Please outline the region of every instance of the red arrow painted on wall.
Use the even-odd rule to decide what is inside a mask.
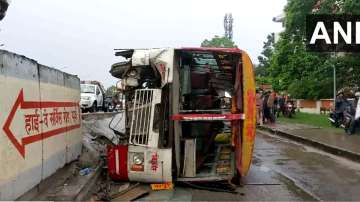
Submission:
[[[81,127],[81,124],[79,123],[75,125],[67,126],[60,128],[25,137],[21,138],[20,143],[16,138],[12,131],[11,131],[10,127],[14,119],[16,112],[20,109],[42,109],[46,108],[67,107],[77,107],[80,105],[75,102],[52,102],[28,101],[24,101],[24,96],[23,89],[21,89],[19,94],[7,118],[3,127],[4,132],[21,155],[25,159],[25,146],[32,143],[54,136],[59,135],[65,132],[73,130]]]

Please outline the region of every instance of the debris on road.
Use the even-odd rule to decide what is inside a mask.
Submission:
[[[120,186],[118,189],[118,193],[120,193],[126,190],[130,187],[130,183],[126,183],[121,185]]]
[[[149,194],[149,191],[144,189],[144,188],[139,186],[140,184],[138,183],[134,185],[129,187],[129,188],[123,191],[118,193],[118,194],[112,196],[112,201],[132,201],[140,198],[141,197],[145,196],[145,195]]]
[[[109,124],[111,120],[111,118],[97,119],[93,117],[91,117],[84,120],[83,119],[83,124],[84,132],[89,134],[91,138],[89,139],[95,139],[99,137],[104,137],[110,141],[109,143],[111,144],[118,145],[119,143],[119,137],[109,128]]]
[[[79,172],[80,176],[85,176],[91,173],[92,171],[93,173],[93,169],[91,168],[83,168],[85,169],[81,169]]]
[[[113,201],[132,201],[140,198],[148,194],[149,192],[140,187],[136,187],[138,188],[135,188],[125,193],[124,195],[114,199]]]
[[[91,199],[99,199],[103,201],[130,201],[138,199],[148,194],[150,190],[147,189],[140,185],[143,185],[139,183],[134,184],[126,183],[118,183],[111,181],[107,178],[102,181],[98,183],[98,189],[94,191],[96,192],[91,196]]]

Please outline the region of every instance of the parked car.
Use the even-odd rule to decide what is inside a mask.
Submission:
[[[81,81],[81,99],[80,103],[82,111],[96,112],[97,111],[101,109],[104,110],[106,109],[104,99],[105,92],[104,88],[100,82],[96,81]]]

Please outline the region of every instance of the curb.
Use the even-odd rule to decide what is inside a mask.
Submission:
[[[307,138],[301,136],[295,135],[282,131],[262,126],[257,126],[258,131],[264,131],[269,132],[272,134],[296,141],[304,144],[321,150],[330,153],[334,155],[343,157],[350,160],[357,162],[360,162],[360,153],[353,152],[348,150],[331,145]]]

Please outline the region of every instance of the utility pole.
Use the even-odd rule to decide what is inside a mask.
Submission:
[[[226,37],[231,40],[232,40],[233,36],[233,18],[231,13],[227,13],[226,15],[225,13],[224,21],[225,37]]]
[[[333,65],[333,75],[334,79],[333,77],[334,82],[333,80],[334,84],[334,102],[336,98],[336,68],[334,63]]]
[[[334,90],[333,88],[334,103],[335,105],[336,93],[337,95],[336,84],[336,67],[334,63],[333,64],[333,86]],[[336,52],[333,52],[332,54],[332,58],[335,59],[336,57]]]

